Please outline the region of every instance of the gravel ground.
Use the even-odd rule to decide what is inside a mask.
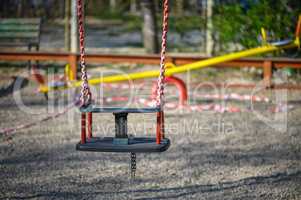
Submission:
[[[75,145],[79,139],[79,114],[75,108],[59,118],[42,123],[37,126],[19,131],[8,140],[2,136],[0,143],[0,199],[217,199],[272,199],[276,200],[280,199],[301,200],[301,107],[296,103],[294,108],[287,113],[270,113],[265,110],[265,106],[258,105],[258,112],[224,113],[202,112],[167,112],[166,116],[167,136],[171,139],[172,144],[168,151],[160,154],[137,154],[137,174],[134,180],[130,180],[129,165],[129,155],[120,153],[95,153],[79,152],[75,150]],[[0,127],[13,126],[39,119],[48,112],[57,110],[57,106],[47,105],[42,95],[34,94],[33,89],[34,85],[31,83],[21,91],[23,100],[30,110],[41,114],[29,114],[17,108],[12,95],[0,98]],[[154,116],[148,115],[131,115],[129,119],[129,131],[136,131],[141,134],[154,134],[153,126],[142,127],[146,124],[154,124]],[[101,125],[113,125],[111,115],[97,116],[94,120],[95,131],[100,136],[104,130]],[[297,101],[300,96],[300,92],[290,91],[287,99]],[[275,93],[267,91],[264,95],[272,97]],[[246,90],[237,90],[233,92],[250,93]],[[246,108],[245,103],[234,103]]]

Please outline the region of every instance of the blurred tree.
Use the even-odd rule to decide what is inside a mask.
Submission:
[[[183,16],[184,10],[184,1],[182,0],[176,0],[175,3],[175,14],[178,18],[179,17]]]
[[[157,33],[158,33],[156,21],[156,16],[155,5],[153,0],[141,0],[141,4],[143,16],[144,23],[143,24],[143,42],[144,46],[149,53],[159,53],[159,49]]]
[[[78,26],[77,9],[77,0],[71,0],[71,6],[70,11],[71,9],[70,26],[71,27],[70,34],[70,49],[72,53],[77,53],[79,48],[78,39]]]
[[[131,14],[136,14],[137,12],[137,4],[136,0],[130,0],[130,10]]]
[[[70,51],[70,33],[71,35],[70,28],[70,17],[71,11],[70,13],[71,4],[71,0],[65,0],[65,28],[64,26],[65,30],[65,49],[66,51]]]
[[[213,27],[212,17],[213,13],[214,0],[206,0],[206,33],[206,52],[207,56],[211,56],[213,52],[213,35],[212,31]]]
[[[110,0],[110,9],[112,12],[116,11],[116,0]]]
[[[110,3],[103,0],[99,1],[101,0],[89,0],[86,2],[87,10],[86,8],[86,13],[91,16],[99,16],[103,11],[104,10],[105,10],[106,5],[110,5],[108,4]]]
[[[226,51],[229,46],[229,43],[238,43],[247,48],[256,47],[260,42],[260,28],[263,27],[269,32],[268,36],[270,40],[289,38],[294,36],[294,31],[298,17],[301,12],[301,1],[289,0],[283,0],[279,1],[273,0],[240,0],[235,3],[223,4],[219,4],[215,6],[215,12],[213,20],[214,25],[213,29],[218,34],[217,41],[221,46],[222,50]]]
[[[3,0],[1,1],[0,2],[0,16],[4,18],[28,17],[40,17],[46,20],[57,18],[63,18],[64,16],[64,1],[60,0],[7,0]]]
[[[23,8],[22,2],[24,1],[20,1],[18,2],[17,3],[17,16],[19,19],[22,15],[22,9],[23,11],[22,6]]]

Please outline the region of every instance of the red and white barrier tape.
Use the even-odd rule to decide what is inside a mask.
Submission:
[[[258,102],[264,102],[268,103],[270,102],[269,98],[265,97],[263,97],[252,95],[241,95],[236,93],[232,93],[230,94],[226,94],[222,95],[218,94],[195,94],[193,95],[202,99],[210,99],[223,100],[227,101],[228,100],[247,101]]]
[[[207,111],[212,111],[220,113],[226,113],[224,112],[232,113],[236,113],[245,111],[238,107],[234,106],[225,106],[218,104],[212,104],[192,105],[180,105],[176,102],[166,102],[165,107],[167,109],[184,109],[190,111],[202,112]],[[144,106],[150,107],[154,107],[155,105],[155,101],[150,99],[140,98],[135,98],[132,103],[139,103],[143,105]],[[269,110],[271,112],[285,112],[290,110],[294,107],[291,105],[281,104],[277,104],[276,107]],[[121,102],[128,101],[129,101],[129,97],[106,97],[108,98],[103,98],[103,103]],[[252,110],[248,110],[246,111],[252,112]],[[266,101],[264,102],[268,102],[270,101]]]
[[[139,88],[144,86],[145,84],[145,82],[139,82],[141,83],[137,83],[130,85],[132,84],[126,84],[124,83],[120,84],[112,83],[103,83],[102,82],[101,87],[112,89],[124,89]]]
[[[269,103],[270,101],[270,99],[266,97],[264,97],[253,95],[245,95],[247,94],[242,95],[235,93],[231,93],[229,94],[223,94],[225,95],[217,94],[192,94],[196,97],[207,100],[212,100],[210,99],[217,100],[226,100],[224,101],[231,100],[243,101],[262,102]],[[143,87],[145,84],[146,83],[142,82],[138,84],[133,85],[135,86],[130,86],[130,84],[123,84],[109,83],[105,83],[101,85],[105,88],[112,89],[122,89],[139,88]]]
[[[281,103],[278,104],[274,107],[269,110],[270,112],[275,113],[287,112],[293,109],[294,107],[293,105],[289,105]]]
[[[202,112],[207,111],[211,111],[219,113],[226,113],[224,112],[233,113],[237,113],[245,111],[238,107],[234,106],[225,106],[218,104],[213,104],[191,105],[179,105],[178,102],[165,102],[165,109],[183,109],[189,111]],[[16,131],[32,127],[48,120],[57,118],[62,115],[63,115],[73,108],[77,104],[72,102],[67,108],[60,112],[53,114],[47,116],[39,120],[25,124],[22,124],[18,126],[10,128],[4,128],[0,130],[0,133],[7,135],[16,132]],[[233,93],[228,95],[212,95],[208,94],[202,95],[198,95],[198,97],[202,97],[204,99],[208,99],[231,100],[241,100],[239,101],[247,100],[251,100],[257,102],[265,102],[267,103],[271,101],[268,98],[248,95],[241,95]],[[134,103],[138,103],[148,107],[154,107],[156,104],[155,100],[148,99],[144,98],[133,98],[132,101]],[[293,105],[279,104],[273,108],[269,109],[270,112],[277,113],[282,112],[286,112],[293,109]],[[106,97],[102,99],[102,103],[123,102],[129,101],[129,98],[124,96],[117,97]],[[104,87],[115,88],[119,88],[128,89],[130,85],[126,84],[120,84],[117,86],[113,86],[118,84],[105,84]],[[246,111],[252,112],[252,110],[248,110]]]

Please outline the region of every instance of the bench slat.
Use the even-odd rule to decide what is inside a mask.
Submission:
[[[0,19],[0,24],[39,24],[41,23],[41,19],[39,18],[6,18],[4,19]]]
[[[33,41],[19,42],[10,42],[12,43],[7,42],[7,41],[3,43],[0,40],[0,48],[1,46],[10,47],[26,47],[30,45],[34,47],[39,46],[39,43],[37,41]]]
[[[1,25],[0,23],[0,32],[15,32],[26,31],[39,32],[40,28],[39,25],[14,25],[16,24],[12,25]]]
[[[20,38],[37,38],[39,37],[39,33],[37,32],[0,32],[0,39],[10,39],[17,38],[15,39]]]
[[[41,23],[41,19],[39,18],[3,18],[5,19],[0,19],[0,46],[5,46],[9,47],[14,46],[39,46],[40,27]]]

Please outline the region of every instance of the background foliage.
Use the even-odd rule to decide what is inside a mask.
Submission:
[[[229,43],[238,43],[247,48],[254,47],[258,45],[261,41],[260,32],[261,27],[264,27],[268,33],[268,39],[273,40],[289,38],[294,36],[295,28],[298,19],[298,15],[301,14],[301,1],[291,0],[246,0],[239,3],[220,4],[216,4],[214,10],[213,22],[214,26],[215,38],[222,48],[224,50],[228,48]]]

